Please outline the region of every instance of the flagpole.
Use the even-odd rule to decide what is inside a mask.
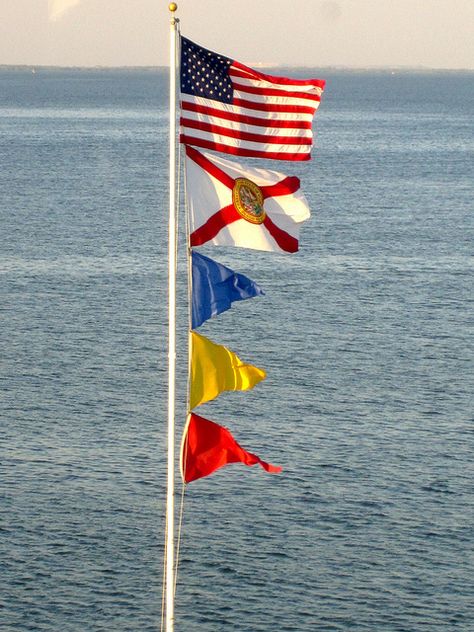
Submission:
[[[170,121],[169,134],[169,230],[168,253],[169,257],[168,306],[168,428],[167,457],[167,493],[166,516],[165,571],[165,632],[173,632],[174,628],[175,549],[174,544],[174,495],[175,479],[174,475],[175,465],[175,395],[176,373],[176,282],[177,260],[176,246],[177,240],[176,215],[176,70],[177,64],[176,53],[177,31],[177,20],[174,15],[177,9],[177,4],[172,2],[169,6],[170,16],[170,73],[169,96],[169,117]]]

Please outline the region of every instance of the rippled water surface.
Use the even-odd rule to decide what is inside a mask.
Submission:
[[[209,255],[260,282],[267,296],[242,303],[202,327],[202,332],[268,372],[267,380],[248,393],[228,393],[202,407],[202,414],[228,426],[244,446],[285,469],[279,477],[235,464],[189,486],[186,495],[177,597],[176,630],[196,631],[283,632],[445,632],[474,630],[473,391],[473,195],[472,74],[447,73],[411,74],[326,72],[327,91],[317,118],[317,148],[311,163],[265,165],[300,177],[314,214],[303,230],[300,253],[290,256],[237,249],[203,249]],[[94,632],[145,632],[160,628],[165,483],[167,126],[165,73],[137,71],[3,71],[0,75],[0,625],[2,631]],[[186,291],[180,280],[178,443],[184,419]],[[185,276],[184,256],[180,256],[179,274]]]

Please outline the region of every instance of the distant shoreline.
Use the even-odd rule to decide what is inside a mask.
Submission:
[[[452,68],[434,68],[419,66],[412,67],[408,66],[382,66],[360,67],[336,66],[299,66],[277,65],[264,64],[266,66],[258,66],[254,64],[253,68],[272,69],[296,69],[300,70],[317,68],[319,72],[368,73],[372,72],[389,73],[419,73],[423,74],[436,73],[473,73],[474,69]],[[169,66],[57,66],[26,64],[0,64],[0,71],[22,71],[34,73],[44,71],[75,71],[82,72],[134,71],[147,72],[166,71]]]

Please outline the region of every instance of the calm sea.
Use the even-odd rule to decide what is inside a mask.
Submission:
[[[248,393],[227,393],[199,410],[203,415],[229,427],[243,446],[285,469],[281,476],[269,476],[259,469],[233,465],[189,486],[186,494],[177,595],[177,630],[216,632],[449,632],[474,630],[474,495],[473,190],[472,73],[325,72],[309,70],[301,74],[326,76],[328,89],[316,118],[317,146],[310,164],[273,163],[264,166],[300,176],[313,216],[303,229],[300,253],[290,256],[237,249],[207,248],[202,251],[262,284],[267,296],[242,303],[203,326],[200,332],[268,371],[268,379]],[[0,625],[1,631],[91,632],[150,632],[160,629],[165,481],[166,365],[167,88],[165,71],[2,70],[0,74]],[[178,444],[183,424],[186,359],[179,359]],[[186,314],[184,281],[180,281],[179,348],[184,351]],[[185,272],[184,255],[180,255],[179,275]],[[185,244],[181,220],[180,247]]]

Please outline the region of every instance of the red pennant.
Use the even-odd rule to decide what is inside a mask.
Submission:
[[[236,441],[227,429],[192,412],[189,416],[182,443],[181,462],[181,467],[183,479],[187,483],[209,475],[219,468],[230,463],[241,462],[249,466],[258,464],[268,472],[273,473],[281,472],[282,468],[265,462],[255,455],[243,449]]]

